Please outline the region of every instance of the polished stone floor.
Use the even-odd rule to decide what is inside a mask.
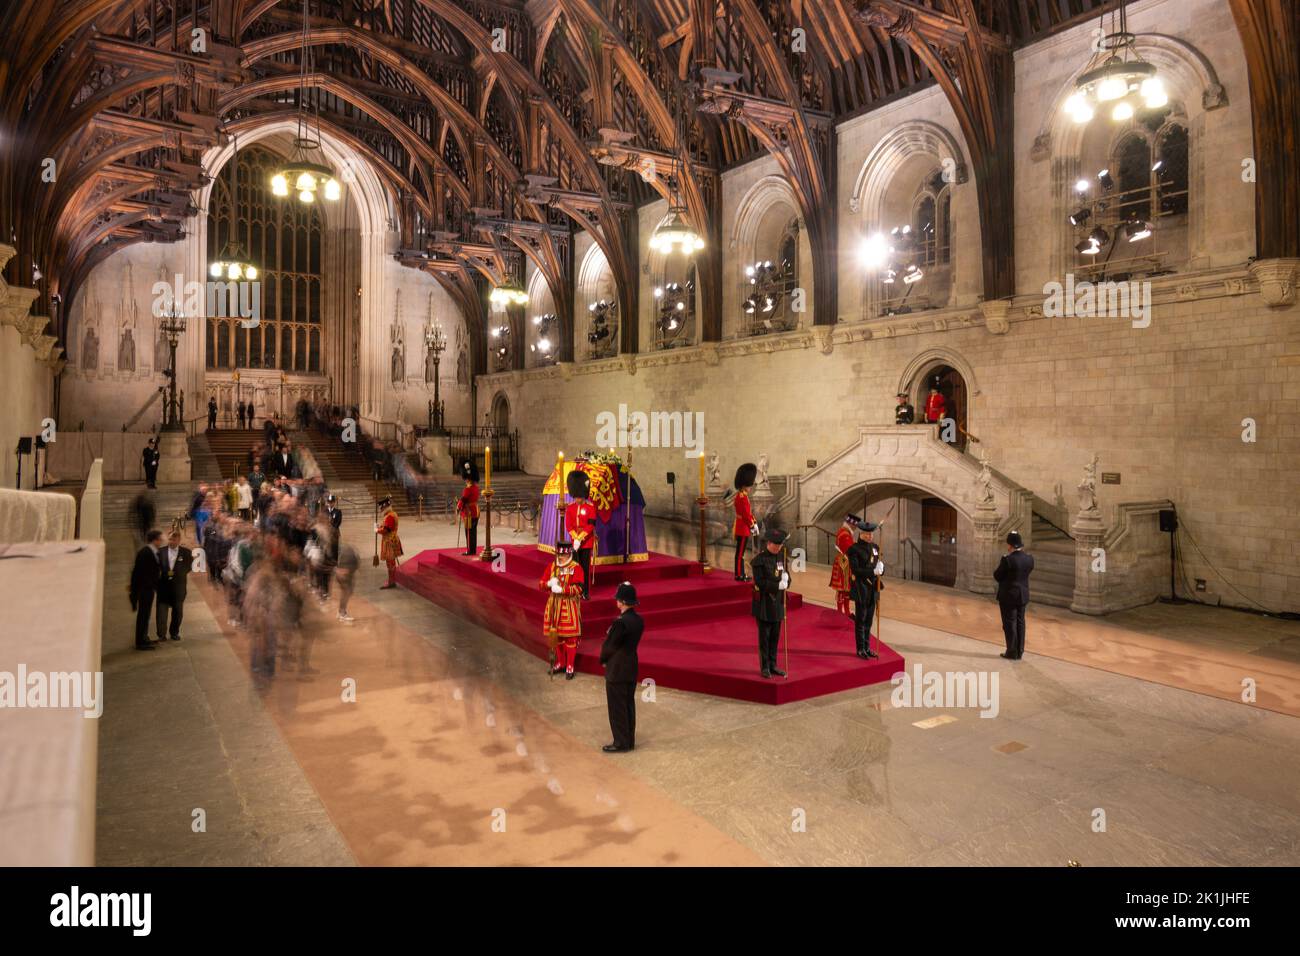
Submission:
[[[402,590],[378,591],[383,572],[365,561],[354,604],[357,626],[341,627],[330,614],[310,618],[319,675],[305,681],[284,670],[270,689],[256,690],[248,679],[242,638],[227,627],[205,586],[191,589],[183,642],[147,655],[124,651],[106,656],[107,705],[100,734],[99,864],[509,864],[548,863],[851,865],[1243,865],[1300,863],[1300,718],[1104,669],[1104,659],[1087,664],[1034,653],[1034,608],[1030,614],[1030,652],[1021,663],[999,659],[996,633],[973,636],[885,616],[884,630],[913,668],[998,675],[998,716],[958,707],[894,707],[889,685],[774,708],[657,688],[639,700],[637,752],[610,757],[598,750],[609,738],[602,683],[594,677],[552,682],[537,659]],[[1139,614],[1133,632],[1175,641],[1184,630],[1194,655],[1201,608],[1173,608]],[[121,592],[132,550],[128,535],[110,539],[105,629],[130,627]],[[403,526],[407,552],[453,543],[454,527],[433,521]],[[358,688],[357,703],[340,703],[339,682],[350,677]],[[1258,619],[1232,614],[1233,627],[1251,629]],[[935,623],[947,620],[937,595]],[[194,832],[199,808],[207,828]]]

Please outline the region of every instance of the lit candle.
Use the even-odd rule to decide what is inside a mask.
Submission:
[[[701,447],[699,458],[699,492],[701,497],[705,497],[705,464],[704,449]]]
[[[485,490],[491,490],[491,446],[485,446]]]

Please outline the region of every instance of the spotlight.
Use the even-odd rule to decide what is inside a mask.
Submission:
[[[1108,190],[1114,187],[1114,180],[1110,173],[1108,168],[1103,168],[1097,175],[1098,181],[1102,188]]]
[[[1133,220],[1125,224],[1125,228],[1128,235],[1129,242],[1135,242],[1149,237],[1152,231],[1151,224],[1144,220]]]
[[[1107,230],[1100,226],[1096,226],[1090,233],[1089,238],[1092,241],[1099,247],[1107,244],[1110,240],[1110,236]]]
[[[905,284],[910,285],[922,279],[924,275],[923,271],[915,264],[911,264],[907,268],[903,278]]]
[[[1152,172],[1158,172],[1163,166],[1163,160],[1157,160],[1151,167]]]
[[[1071,225],[1078,226],[1084,225],[1090,219],[1091,213],[1089,207],[1081,207],[1069,216],[1069,221]]]
[[[876,233],[863,239],[858,250],[860,264],[865,268],[874,270],[885,264],[891,248],[882,234]]]
[[[1075,248],[1077,253],[1090,256],[1097,255],[1100,251],[1100,247],[1090,235],[1076,244]]]
[[[1082,179],[1077,180],[1074,187],[1076,192],[1083,193],[1088,191],[1091,185],[1088,180],[1080,178]]]

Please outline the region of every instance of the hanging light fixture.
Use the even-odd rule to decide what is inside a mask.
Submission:
[[[686,174],[689,161],[689,150],[686,133],[686,117],[683,109],[677,113],[677,141],[672,164],[670,184],[671,201],[668,216],[655,230],[649,242],[650,249],[665,255],[678,251],[688,256],[704,248],[705,240],[690,224],[685,206],[681,198],[680,188],[682,180]],[[683,160],[681,156],[682,150],[687,150],[687,159]]]
[[[1111,13],[1110,30],[1106,33],[1105,14],[1102,18],[1103,38],[1098,42],[1095,52],[1076,81],[1075,91],[1065,102],[1064,109],[1076,123],[1082,124],[1090,121],[1098,111],[1105,111],[1114,121],[1125,121],[1132,118],[1139,109],[1158,109],[1168,104],[1168,95],[1154,65],[1144,60],[1136,50],[1136,36],[1127,29],[1126,4],[1121,3],[1117,11]]]
[[[237,237],[238,225],[238,171],[239,167],[237,134],[233,137],[234,153],[230,162],[232,174],[231,179],[229,214],[229,231],[228,238],[219,257],[210,263],[209,274],[212,279],[226,279],[232,281],[255,281],[259,274],[257,269],[249,260]]]
[[[303,41],[300,62],[300,83],[298,99],[297,132],[293,140],[293,149],[287,162],[277,169],[271,180],[272,194],[282,198],[294,192],[301,203],[312,204],[320,193],[326,200],[335,201],[341,197],[341,186],[330,167],[319,161],[321,156],[319,102],[316,103],[316,129],[313,137],[309,115],[306,108],[307,76],[315,60],[309,41],[310,35],[307,0],[303,2]]]
[[[507,278],[504,283],[493,288],[489,295],[489,300],[492,304],[503,307],[511,305],[526,305],[529,300],[528,293],[512,278]]]

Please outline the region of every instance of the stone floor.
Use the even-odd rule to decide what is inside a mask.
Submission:
[[[115,652],[105,658],[107,701],[100,737],[98,860],[101,865],[647,863],[799,864],[1206,865],[1300,864],[1300,718],[1176,687],[1107,671],[1103,654],[1085,664],[1035,652],[1032,607],[1030,653],[1021,663],[1003,661],[985,624],[934,628],[885,614],[884,631],[913,668],[996,673],[1000,691],[997,717],[981,718],[977,709],[894,707],[889,685],[774,708],[656,688],[638,701],[638,749],[624,756],[599,753],[609,735],[600,680],[550,681],[540,661],[404,591],[378,591],[383,572],[365,563],[354,601],[355,627],[335,625],[332,613],[311,618],[318,676],[305,681],[284,670],[268,690],[250,684],[241,642],[205,585],[191,589],[183,641],[150,654]],[[1197,654],[1198,635],[1256,628],[1257,617],[1195,607],[1131,611],[1134,640],[1179,640]],[[132,545],[128,535],[110,539],[105,631],[131,626],[117,581],[126,581]],[[453,543],[453,525],[405,523],[406,552]],[[939,595],[919,594],[912,605],[934,604],[936,625],[950,621]],[[340,680],[355,680],[357,703],[340,701]],[[1292,639],[1286,628],[1259,647]],[[195,832],[198,809],[205,811],[206,832]]]

